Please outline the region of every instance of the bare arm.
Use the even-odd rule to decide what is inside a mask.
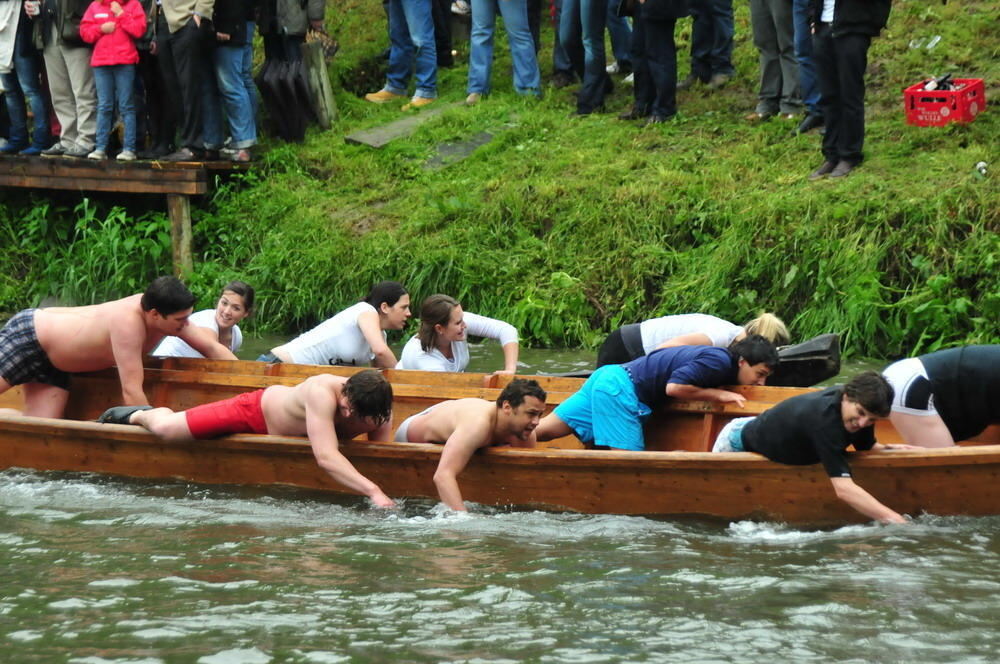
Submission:
[[[358,326],[369,345],[374,355],[373,366],[380,368],[394,368],[397,363],[396,358],[384,339],[379,322],[378,314],[374,311],[367,310],[358,315],[357,322]]]
[[[872,519],[885,523],[906,523],[904,517],[881,503],[865,490],[854,482],[851,477],[838,477],[830,479],[838,499],[842,500],[859,512]]]
[[[499,373],[516,374],[519,354],[519,342],[509,342],[503,346],[504,362],[504,369]]]
[[[339,450],[339,443],[335,428],[335,419],[337,412],[337,402],[335,390],[325,379],[307,384],[304,396],[306,416],[306,431],[315,457],[319,466],[337,482],[370,498],[377,506],[385,508],[394,507],[394,502],[373,482],[364,477]]]
[[[702,388],[697,386],[673,383],[669,383],[666,387],[666,395],[677,399],[692,400],[698,400],[713,401],[724,403],[730,402],[735,403],[741,407],[745,406],[746,398],[741,394],[726,390],[715,388]]]
[[[466,421],[459,425],[445,443],[438,466],[433,479],[443,503],[449,508],[456,511],[466,511],[456,477],[463,471],[474,452],[490,441],[490,428],[488,420],[474,422]]]
[[[882,444],[876,442],[870,449],[874,451],[897,450],[922,450],[927,448],[906,444]]]
[[[657,346],[656,349],[693,345],[702,345],[713,346],[711,338],[704,334],[700,333],[689,333],[691,334],[681,335],[668,340]]]
[[[392,417],[376,429],[367,434],[367,439],[370,441],[387,442],[393,442],[392,431]]]
[[[191,325],[187,325],[178,336],[190,346],[207,358],[214,359],[234,360],[238,359],[232,351],[219,342],[217,333],[212,329]]]
[[[929,415],[923,416],[897,412],[892,412],[890,416],[891,422],[906,443],[927,448],[937,448],[954,446],[955,442],[942,418],[938,415]]]
[[[143,347],[146,337],[146,330],[141,318],[134,316],[115,318],[109,321],[109,334],[112,350],[122,389],[123,405],[148,405],[149,401],[145,394],[143,386],[144,371],[143,362]]]

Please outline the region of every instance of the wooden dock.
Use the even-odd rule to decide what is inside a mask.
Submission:
[[[174,272],[179,276],[190,273],[192,269],[190,197],[209,193],[214,185],[216,175],[226,175],[247,170],[249,164],[224,161],[198,162],[135,161],[125,162],[54,157],[29,157],[13,156],[0,156],[0,186],[44,190],[78,191],[82,194],[90,192],[110,192],[130,194],[162,194],[166,196],[167,210],[170,221]]]

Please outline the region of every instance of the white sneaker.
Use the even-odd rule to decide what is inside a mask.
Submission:
[[[609,74],[617,74],[620,70],[617,61],[615,61],[610,64],[606,66],[606,72]]]
[[[467,15],[471,14],[471,9],[469,3],[464,0],[453,0],[451,7],[451,12],[458,15]]]
[[[473,92],[468,95],[465,101],[466,106],[472,106],[477,104],[480,102],[482,95],[479,93]]]
[[[118,161],[132,161],[136,160],[136,155],[134,151],[128,150],[124,150],[116,156]]]
[[[633,85],[634,83],[634,75],[635,74],[631,73],[622,79],[623,84],[629,85]]]
[[[93,160],[103,160],[107,158],[105,150],[95,149],[87,155],[87,158]]]

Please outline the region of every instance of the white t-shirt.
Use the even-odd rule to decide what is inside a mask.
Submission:
[[[368,365],[374,357],[370,346],[358,325],[358,317],[365,312],[378,312],[373,306],[366,302],[360,302],[346,309],[284,345],[283,348],[295,363],[319,365]],[[383,340],[387,334],[382,331]]]
[[[164,337],[161,343],[149,354],[156,357],[174,357],[203,358],[204,356],[180,338],[173,336]],[[211,329],[218,335],[219,329],[215,317],[215,309],[206,309],[192,314],[189,318],[189,324],[199,327]],[[238,325],[234,325],[232,329],[232,337],[230,350],[235,353],[239,350],[242,344],[242,334]]]
[[[683,314],[665,316],[644,321],[640,325],[640,331],[644,352],[648,354],[661,344],[677,336],[697,333],[706,335],[710,338],[713,346],[727,348],[738,334],[745,330],[741,327],[712,315],[700,314]]]
[[[469,363],[468,341],[456,341],[451,343],[452,359],[447,358],[437,347],[425,352],[421,347],[419,337],[414,334],[405,345],[397,369],[446,372],[463,372]],[[467,335],[496,339],[502,346],[518,340],[517,328],[503,321],[465,312],[463,318],[467,325]]]

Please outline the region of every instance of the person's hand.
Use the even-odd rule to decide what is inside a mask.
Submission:
[[[385,509],[392,509],[396,507],[396,503],[381,491],[369,497],[377,507]]]
[[[149,49],[150,54],[156,56],[158,51],[156,39],[155,41],[155,39],[150,42]]]
[[[116,1],[118,0],[113,0],[110,4],[110,9],[115,16],[119,16],[123,13],[123,9],[121,5]]]
[[[196,26],[200,29],[201,25],[201,18],[198,14],[193,14],[192,17],[194,21]]]
[[[32,18],[40,14],[40,8],[41,4],[39,0],[26,0],[24,3],[24,10],[27,16],[32,17]]]
[[[110,34],[114,32],[117,24],[111,21],[109,21],[102,24],[100,29],[102,33],[106,34]]]
[[[735,403],[741,408],[745,407],[746,400],[743,394],[722,390],[718,400],[721,403]]]
[[[310,20],[309,22],[312,29],[319,32],[324,32],[325,28],[323,20]]]
[[[218,41],[220,41],[225,42],[230,40],[232,36],[226,33],[217,32],[216,35]]]

